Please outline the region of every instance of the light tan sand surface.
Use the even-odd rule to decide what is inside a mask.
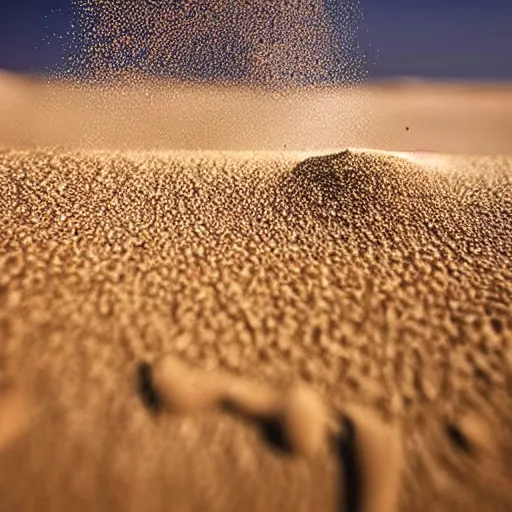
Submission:
[[[0,157],[0,371],[32,388],[34,408],[31,426],[0,453],[0,509],[8,511],[119,510],[293,510],[358,510],[353,501],[339,502],[347,493],[336,457],[327,453],[311,461],[285,456],[264,441],[252,424],[216,411],[195,417],[153,416],[144,406],[137,390],[137,365],[169,352],[209,372],[219,369],[275,386],[303,379],[335,410],[352,403],[372,408],[385,421],[393,419],[401,426],[404,463],[399,500],[401,510],[511,510],[512,384],[510,354],[512,347],[512,159],[508,157],[427,156],[422,159],[368,151],[345,151],[317,157],[298,153],[174,152],[1,151]],[[363,445],[363,465],[372,459]],[[384,467],[385,449],[375,462]]]
[[[286,90],[263,93],[257,89],[156,82],[106,89],[65,84],[41,79],[29,79],[6,73],[0,73],[0,147],[30,148],[53,145],[75,148],[114,149],[270,150],[274,151],[293,150],[335,151],[347,147],[368,147],[392,150],[426,150],[442,152],[474,154],[512,154],[512,87],[508,84],[460,84],[401,81],[367,85],[351,88],[334,88],[303,90]]]

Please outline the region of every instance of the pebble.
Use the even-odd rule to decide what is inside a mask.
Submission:
[[[480,455],[486,457],[495,463],[500,457],[499,447],[496,441],[496,436],[492,428],[491,424],[475,413],[471,412],[465,414],[460,421],[460,427],[471,443],[471,445],[477,449]]]
[[[358,497],[359,505],[357,509],[362,512],[394,512],[398,510],[399,496],[403,458],[400,429],[395,425],[385,423],[373,413],[368,410],[352,405],[345,410],[354,423],[356,430],[355,438],[357,463],[359,474],[360,487]]]
[[[194,414],[214,409],[220,406],[224,386],[223,379],[207,372],[201,371],[193,368],[170,355],[166,355],[154,364],[152,370],[152,382],[159,396],[163,406],[167,411],[178,414]]]
[[[223,399],[224,403],[233,411],[246,417],[253,419],[264,419],[274,417],[279,413],[282,407],[282,400],[281,393],[277,390],[267,385],[249,381],[251,380],[236,377],[224,379]]]
[[[165,355],[152,366],[152,382],[165,410],[175,414],[191,415],[207,411],[230,411],[256,423],[267,420],[275,420],[280,424],[290,452],[294,455],[310,459],[314,458],[327,448],[329,436],[337,428],[327,410],[321,398],[311,389],[304,384],[296,384],[283,389],[277,388],[225,373],[207,371],[195,369],[171,355]]]
[[[329,415],[320,397],[310,389],[303,385],[297,385],[287,390],[283,399],[282,418],[283,427],[292,454],[311,459],[316,457],[326,448],[330,426]]]

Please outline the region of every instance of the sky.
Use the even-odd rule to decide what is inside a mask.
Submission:
[[[512,79],[512,0],[359,0],[364,16],[364,23],[359,36],[360,43],[367,56],[370,77],[391,77],[404,76],[434,78],[493,79],[501,80]],[[55,68],[63,51],[62,41],[73,20],[71,9],[71,0],[2,0],[0,4],[0,68],[35,73],[47,72]],[[331,7],[342,0],[325,0]]]

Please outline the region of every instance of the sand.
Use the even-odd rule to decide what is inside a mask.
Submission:
[[[21,149],[55,146],[77,149],[179,150],[296,151],[335,152],[347,147],[363,147],[407,151],[425,150],[463,154],[512,154],[512,87],[508,84],[479,84],[408,81],[372,83],[350,88],[325,87],[302,90],[289,89],[261,92],[259,88],[185,84],[165,81],[142,82],[115,88],[86,87],[52,80],[24,77],[0,72],[0,146]]]
[[[139,364],[169,352],[202,370],[227,372],[271,387],[305,381],[335,412],[353,404],[399,426],[404,460],[399,494],[400,510],[511,510],[512,440],[512,264],[512,158],[505,156],[404,155],[364,150],[322,154],[293,152],[49,150],[4,150],[0,154],[0,356],[2,374],[31,390],[31,427],[3,448],[0,457],[0,510],[99,510],[369,510],[372,499],[357,501],[342,475],[345,461],[328,452],[310,461],[284,454],[266,442],[252,423],[216,410],[193,416],[153,415],[141,400],[137,380]],[[368,439],[387,439],[362,427],[360,464],[367,464],[374,449],[376,467],[395,471]],[[368,470],[368,481],[373,482],[380,471]]]
[[[512,89],[505,85],[472,85],[405,81],[356,87],[265,91],[251,88],[156,82],[104,90],[0,73],[0,510],[5,511],[313,510],[381,511],[406,510],[511,510],[512,433]],[[167,353],[195,369],[180,383],[171,384],[168,395],[181,411],[157,411],[158,397],[141,375]],[[276,407],[299,453],[289,453],[263,428],[258,416]],[[323,405],[339,420],[340,436],[324,442]],[[211,379],[210,394],[179,390],[199,375]],[[222,408],[216,390],[228,381],[238,383],[229,392],[230,411]],[[288,387],[305,390],[305,400],[274,400]]]

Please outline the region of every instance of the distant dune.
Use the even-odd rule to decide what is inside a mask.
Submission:
[[[265,93],[256,88],[225,86],[190,85],[164,82],[140,83],[136,86],[112,89],[108,91],[34,80],[25,80],[5,73],[0,75],[0,146],[17,148],[53,145],[70,147],[148,149],[283,150],[335,151],[347,147],[369,147],[393,150],[418,150],[478,154],[512,154],[512,87],[507,85],[427,83],[407,80],[347,88],[306,89],[301,92],[284,90]]]

